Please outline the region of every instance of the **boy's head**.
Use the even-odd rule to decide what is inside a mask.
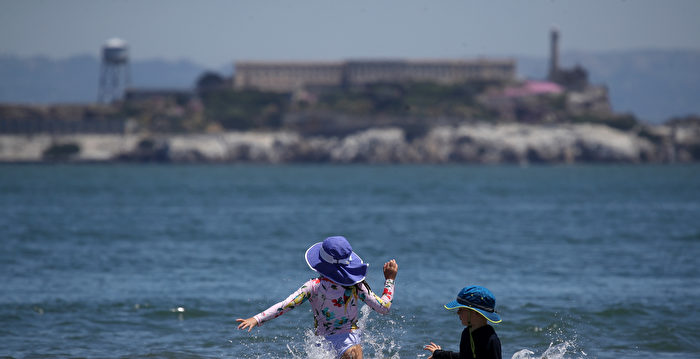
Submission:
[[[495,296],[487,288],[480,286],[469,286],[463,288],[458,294],[456,299],[444,305],[446,309],[451,310],[461,308],[474,311],[480,314],[489,321],[493,323],[501,323],[501,316],[495,311]]]

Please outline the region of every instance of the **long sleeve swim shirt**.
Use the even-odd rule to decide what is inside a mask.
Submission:
[[[382,296],[378,296],[362,284],[350,286],[342,286],[324,277],[309,280],[287,298],[264,311],[254,316],[260,326],[265,322],[275,318],[302,304],[306,300],[310,301],[314,318],[315,330],[316,335],[324,336],[342,333],[346,333],[358,328],[358,320],[359,300],[363,301],[374,310],[381,314],[389,313],[394,293],[394,280],[386,278]]]

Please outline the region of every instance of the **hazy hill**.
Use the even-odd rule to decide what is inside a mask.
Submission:
[[[565,68],[580,64],[588,69],[591,81],[597,84],[607,84],[614,109],[619,112],[631,112],[646,121],[660,122],[674,116],[700,113],[700,50],[640,50],[636,51],[604,52],[600,53],[566,52],[562,55],[562,63]],[[57,60],[44,57],[23,58],[7,55],[0,55],[0,103],[90,103],[96,100],[99,74],[99,61],[97,57],[86,55]],[[192,88],[198,76],[208,69],[203,66],[184,60],[179,61],[150,60],[131,63],[131,84],[135,87],[164,88]],[[548,63],[547,58],[517,57],[519,75],[526,78],[541,79],[546,75]],[[230,76],[231,67],[226,66],[215,70]]]
[[[662,121],[671,117],[691,114],[700,114],[700,50],[638,50],[634,51],[606,52],[602,53],[564,52],[561,62],[563,67],[572,67],[579,64],[588,70],[591,82],[598,84],[607,84],[614,110],[618,112],[632,112],[642,119],[654,122]],[[548,60],[543,58],[534,58],[518,57],[518,73],[527,78],[542,78],[547,74]]]
[[[71,57],[66,59],[55,60],[44,57],[21,58],[14,56],[0,55],[0,103],[88,103],[96,101],[100,69],[100,63],[97,57],[87,55]],[[184,60],[178,61],[148,60],[132,62],[130,68],[131,86],[136,87],[161,88],[192,88],[197,78],[206,70],[203,66]]]

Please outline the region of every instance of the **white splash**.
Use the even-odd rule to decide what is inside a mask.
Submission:
[[[372,323],[375,321],[370,319],[371,308],[365,304],[360,311],[360,316],[358,322],[358,326],[363,329],[362,336],[363,357],[370,359],[374,358],[393,359],[400,359],[399,355],[400,345],[396,342],[396,338],[401,337],[394,330],[402,327],[386,316],[378,316],[376,320],[387,320],[389,325],[387,327],[391,329],[385,333],[379,330],[372,330]],[[390,353],[394,353],[392,356],[386,356]]]
[[[586,352],[580,351],[581,356],[576,356],[576,353],[571,353],[571,349],[575,349],[574,343],[567,341],[561,343],[557,344],[550,343],[549,347],[541,356],[537,355],[532,351],[527,349],[523,349],[513,354],[512,359],[574,359],[572,358],[580,359],[587,356]],[[574,356],[566,356],[567,352],[569,352]]]
[[[330,343],[321,337],[314,334],[313,330],[308,329],[304,331],[303,344],[300,349],[296,349],[287,344],[287,348],[290,354],[293,359],[335,359],[335,353]]]
[[[372,309],[364,304],[359,313],[358,325],[362,330],[362,339],[363,357],[369,359],[379,358],[386,359],[400,359],[398,352],[400,347],[396,340],[396,333],[388,332],[382,332],[371,327],[376,319],[372,319]],[[293,359],[335,359],[334,351],[329,343],[321,337],[315,335],[312,329],[304,330],[303,344],[299,345],[287,345],[289,356]],[[396,323],[387,323],[393,328],[397,327]],[[387,317],[382,316],[376,320],[386,320]]]

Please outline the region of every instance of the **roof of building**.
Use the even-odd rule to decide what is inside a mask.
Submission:
[[[563,87],[555,83],[547,81],[527,81],[520,86],[514,87],[508,87],[503,91],[502,95],[506,97],[520,97],[537,95],[548,94],[559,94],[564,91]]]

